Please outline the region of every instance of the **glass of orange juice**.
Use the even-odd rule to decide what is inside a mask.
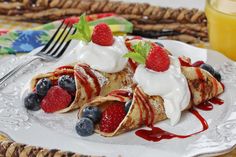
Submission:
[[[205,11],[208,21],[209,38],[210,42],[210,47],[222,53],[228,57],[236,61],[236,0],[206,0],[206,6]]]

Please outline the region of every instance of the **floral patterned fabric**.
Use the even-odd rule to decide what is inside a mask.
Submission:
[[[46,44],[50,38],[50,36],[55,29],[60,25],[61,21],[57,21],[47,24],[34,28],[31,29],[33,30],[21,30],[13,31],[6,33],[5,29],[4,32],[0,33],[1,34],[0,39],[0,55],[7,54],[27,53],[30,52],[34,49],[41,46]],[[131,32],[133,27],[131,23],[124,19],[113,14],[109,13],[110,14],[101,14],[91,15],[87,16],[87,20],[88,20],[92,30],[93,26],[97,24],[99,21],[104,22],[108,24],[114,33],[127,33]],[[79,18],[77,17],[70,17],[65,20],[65,23],[74,23],[78,22]]]
[[[47,43],[49,36],[47,32],[46,31],[36,30],[27,30],[25,31],[19,31],[11,32],[6,35],[4,35],[1,37],[0,38],[0,54],[4,54],[9,53],[7,54],[24,53],[29,52],[36,48],[45,44],[46,43]]]

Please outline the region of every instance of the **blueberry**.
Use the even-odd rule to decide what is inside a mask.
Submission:
[[[37,82],[36,87],[36,93],[41,96],[45,96],[52,85],[51,81],[47,78],[42,78],[44,79],[41,79]]]
[[[221,74],[217,71],[215,71],[214,77],[219,81],[221,81]]]
[[[154,42],[161,47],[164,47],[164,45],[159,42]]]
[[[95,106],[88,106],[84,108],[82,112],[82,117],[85,117],[89,118],[95,123],[99,122],[101,118],[101,112],[99,108]]]
[[[73,78],[68,75],[65,75],[61,76],[58,80],[58,85],[62,88],[70,92],[74,92],[76,91],[76,87],[74,78]]]
[[[203,64],[199,67],[207,71],[213,75],[214,77],[215,72],[214,68],[210,65],[208,64]]]
[[[128,101],[125,103],[125,110],[126,114],[127,114],[129,110],[132,103],[132,99]]]
[[[40,109],[41,107],[40,108],[41,97],[36,93],[29,93],[24,99],[24,103],[25,107],[29,110],[36,111]]]
[[[77,133],[81,136],[88,136],[93,134],[94,132],[94,125],[92,120],[88,118],[84,118],[84,117],[80,119],[78,123],[77,123],[75,128]]]

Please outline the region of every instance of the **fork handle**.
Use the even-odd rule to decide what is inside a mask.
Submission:
[[[0,79],[0,87],[10,78],[16,73],[25,67],[25,66],[38,59],[42,59],[41,58],[40,56],[35,56],[33,57],[28,60],[27,60],[24,62],[20,64],[11,70],[1,78]]]

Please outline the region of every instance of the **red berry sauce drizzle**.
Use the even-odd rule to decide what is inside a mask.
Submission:
[[[136,36],[130,39],[126,39],[126,43],[125,41],[126,46],[129,51],[133,51],[131,44],[129,41],[134,40],[142,40],[142,37],[138,36]],[[136,68],[137,68],[138,64],[130,59],[128,60],[129,66],[130,66],[132,71],[135,72]]]
[[[64,66],[59,67],[55,70],[68,69],[74,69],[74,66],[68,65],[66,65]]]
[[[70,77],[74,77],[74,75],[73,66],[63,66],[58,68],[53,72],[52,72],[54,77],[59,77],[63,75],[69,75]],[[56,83],[57,85],[57,81],[56,79]],[[51,84],[56,85],[54,83]]]
[[[196,106],[195,107],[201,110],[208,111],[212,110],[213,108],[213,104],[216,105],[221,105],[225,102],[223,100],[217,97],[215,97],[211,99]]]
[[[135,134],[140,137],[146,140],[156,142],[160,141],[164,139],[181,138],[186,138],[195,135],[204,131],[208,129],[208,125],[205,119],[200,115],[198,111],[192,108],[188,111],[191,113],[201,122],[202,128],[200,131],[190,134],[186,135],[178,135],[164,130],[158,127],[153,126],[154,114],[152,107],[148,102],[144,102],[142,101],[146,99],[145,98],[141,93],[137,92],[137,100],[138,106],[142,106],[141,105],[140,102],[140,100],[145,107],[144,108],[146,114],[146,118],[145,119],[144,124],[150,128],[152,130],[141,129],[136,131]],[[142,119],[141,117],[140,120],[140,126],[143,124]],[[152,112],[149,112],[147,107],[148,105],[150,110],[150,107]],[[139,113],[141,114],[140,116],[142,117],[142,112]],[[152,117],[151,118],[151,119],[148,118]]]
[[[131,99],[133,95],[132,93],[126,90],[124,90],[118,89],[120,90],[115,90],[109,93],[108,95],[113,96],[119,98],[121,102],[124,102],[125,101],[124,97],[130,98]]]
[[[128,62],[130,66],[132,71],[135,72],[135,71],[137,67],[137,63],[134,62],[130,59],[128,59]]]
[[[149,141],[157,142],[162,140],[164,139],[181,138],[187,138],[191,136],[195,135],[204,131],[208,129],[208,125],[205,119],[201,116],[197,110],[192,109],[188,110],[195,116],[196,116],[201,123],[202,125],[202,130],[199,131],[191,134],[185,135],[179,135],[172,133],[169,132],[162,129],[158,127],[150,126],[151,130],[149,130],[141,129],[135,132],[136,135],[140,137]]]
[[[101,87],[97,77],[88,65],[81,65],[83,64],[79,65],[85,70],[86,74],[90,76],[92,79],[96,89],[96,95],[99,95],[101,90]]]
[[[94,73],[88,66],[80,64],[77,65],[80,66],[85,72],[88,75],[86,76],[84,73],[83,73],[78,69],[75,70],[75,74],[76,78],[80,81],[81,85],[84,87],[88,100],[91,99],[94,91],[93,87],[92,87],[90,82],[88,81],[88,77],[87,77],[88,76],[91,77],[95,86],[96,91],[95,95],[99,95],[99,94],[101,90],[100,83],[99,85],[98,79]]]
[[[74,77],[74,71],[71,71],[71,69],[73,69],[73,66],[62,66],[58,68],[53,72],[50,73],[55,77],[59,77],[63,75],[69,75],[70,77]],[[57,85],[58,83],[58,79],[53,79],[55,80],[51,80],[53,86]],[[36,83],[40,80],[39,78],[37,81],[36,79]],[[70,71],[68,70],[69,68],[70,70]],[[61,72],[58,71],[59,69],[60,71]],[[62,69],[62,73],[61,71]],[[35,85],[36,87],[36,84]]]
[[[202,132],[208,129],[208,124],[206,120],[202,117],[198,111],[193,108],[189,109],[190,114],[191,113],[201,122],[202,128],[200,131],[191,134],[185,135],[178,135],[164,130],[158,127],[153,127],[154,113],[152,107],[149,102],[147,98],[141,93],[139,89],[138,88],[136,98],[140,111],[140,127],[143,123],[150,128],[150,130],[142,129],[136,131],[135,134],[140,137],[146,140],[156,142],[160,141],[164,139],[181,138],[187,138]],[[196,106],[197,108],[205,111],[209,111],[213,109],[213,104],[220,105],[221,105],[225,102],[219,98],[215,97],[207,101]],[[193,64],[192,65],[188,63],[183,61],[180,59],[181,66],[198,67],[205,62],[199,61]],[[141,105],[143,105],[145,115],[146,115],[145,121],[143,122],[142,114]],[[204,76],[197,71],[196,72],[200,78]],[[204,88],[204,84],[202,83],[200,88]],[[202,99],[206,96],[204,95],[203,94]],[[222,83],[222,85],[224,89],[224,85]],[[217,88],[216,91],[217,93]]]
[[[140,123],[139,122],[140,126],[144,123],[147,126],[152,126],[152,125],[154,122],[154,111],[151,104],[150,103],[146,96],[141,92],[139,88],[137,88],[136,97],[137,103],[140,109],[141,109],[141,104],[142,106],[143,104],[142,108],[143,107],[145,115],[145,118],[141,117],[143,116],[141,114]],[[142,110],[140,110],[140,113],[142,113]],[[144,122],[143,120],[144,118]]]

